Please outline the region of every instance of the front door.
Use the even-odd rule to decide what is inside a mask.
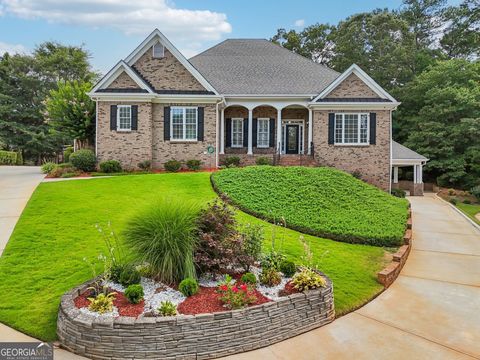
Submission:
[[[286,154],[298,154],[299,152],[299,125],[286,125]]]

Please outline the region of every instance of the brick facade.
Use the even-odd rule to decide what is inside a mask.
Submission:
[[[62,298],[58,314],[57,333],[61,346],[74,353],[94,359],[131,359],[135,358],[148,359],[210,359],[260,348],[292,337],[332,322],[335,317],[332,282],[327,278],[327,287],[283,297],[277,301],[242,309],[211,314],[187,315],[180,315],[173,317],[123,317],[103,319],[96,319],[81,313],[74,305],[75,297],[84,292],[91,282],[82,285],[65,294]]]
[[[355,74],[351,74],[343,81],[331,92],[325,97],[329,98],[379,98],[379,96],[359,78]]]
[[[129,75],[124,72],[122,72],[108,87],[108,89],[141,89],[138,85]]]

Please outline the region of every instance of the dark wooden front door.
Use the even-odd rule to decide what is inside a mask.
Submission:
[[[298,154],[299,152],[299,125],[286,125],[286,154]]]

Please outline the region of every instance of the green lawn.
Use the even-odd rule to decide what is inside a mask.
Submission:
[[[480,222],[475,216],[475,214],[480,213],[480,204],[471,204],[457,203],[457,207],[466,214],[474,221],[478,224],[480,224]]]
[[[272,221],[277,221],[284,218],[288,227],[309,234],[347,242],[386,246],[396,246],[401,244],[406,226],[408,202],[404,199],[396,198],[375,187],[355,178],[349,174],[336,169],[325,167],[308,168],[304,167],[296,167],[250,166],[250,167],[226,169],[213,175],[213,179],[217,189],[226,195],[243,210],[253,215]]]
[[[204,203],[216,196],[210,187],[209,173],[186,173],[130,176],[49,183],[42,183],[34,193],[20,219],[0,261],[0,321],[19,330],[43,340],[55,340],[57,310],[62,293],[91,278],[91,271],[82,258],[95,259],[99,253],[105,252],[105,244],[94,225],[98,223],[104,226],[110,221],[116,232],[121,233],[127,220],[140,208],[159,198],[177,198]],[[336,311],[339,315],[363,304],[383,289],[376,279],[376,274],[383,266],[386,258],[384,249],[362,245],[353,245],[307,236],[320,267],[334,282]],[[275,231],[278,243],[290,258],[300,262],[302,247],[298,240],[300,233],[278,227]],[[273,226],[241,212],[238,219],[243,222],[255,222],[264,224],[266,228],[265,247],[269,246]]]

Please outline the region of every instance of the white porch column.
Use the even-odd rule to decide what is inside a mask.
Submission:
[[[308,109],[308,151],[308,155],[311,155],[312,151],[311,146],[312,146],[313,136],[313,122],[312,109]]]
[[[277,107],[277,140],[276,142],[277,146],[277,150],[279,154],[281,153],[282,135],[282,117],[281,112],[282,114],[282,109],[278,109]]]
[[[418,165],[418,183],[423,183],[423,165],[419,164],[421,165]]]
[[[398,168],[399,170],[398,166],[394,166],[393,169],[393,183],[397,184],[398,182]]]
[[[417,165],[414,165],[413,168],[414,172],[413,173],[413,180],[414,184],[417,184],[418,183],[417,178],[418,180],[417,175]]]
[[[224,108],[221,109],[220,129],[220,149],[219,153],[222,154],[226,153],[224,151],[225,132],[225,125],[224,112]]]
[[[248,109],[248,149],[247,154],[249,155],[253,155],[253,130],[252,132],[253,124],[253,111],[252,109]]]

